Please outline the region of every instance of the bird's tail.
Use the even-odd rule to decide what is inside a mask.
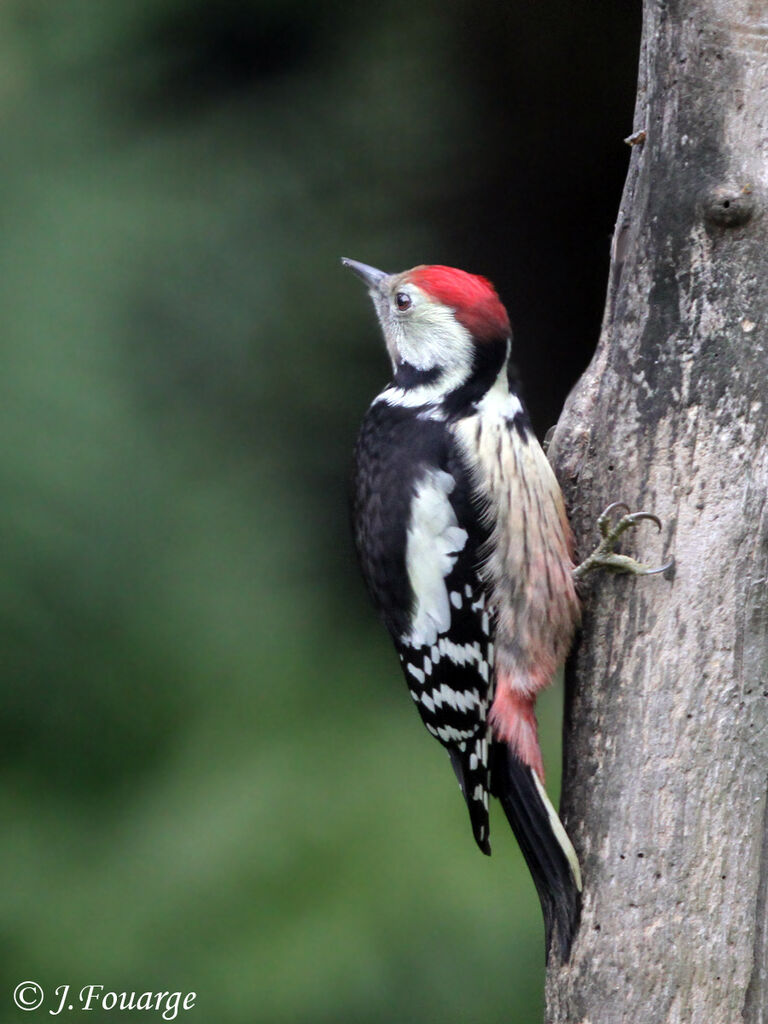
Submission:
[[[535,771],[515,754],[506,743],[495,741],[492,750],[491,791],[500,801],[532,875],[541,903],[544,918],[547,959],[555,934],[561,961],[567,961],[578,925],[581,906],[581,874],[577,856],[561,822]]]

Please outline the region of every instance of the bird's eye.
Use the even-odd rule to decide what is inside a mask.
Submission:
[[[398,292],[395,297],[395,301],[398,311],[406,311],[411,305],[412,301],[409,295],[404,292]]]

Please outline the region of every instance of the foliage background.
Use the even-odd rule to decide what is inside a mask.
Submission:
[[[0,1020],[30,1019],[11,1005],[17,981],[198,992],[194,1018],[225,1024],[535,1021],[542,1011],[542,928],[533,886],[498,814],[492,860],[476,853],[447,759],[425,735],[404,691],[395,658],[358,581],[347,530],[346,479],[357,422],[388,370],[363,289],[337,263],[343,254],[394,270],[422,262],[448,262],[492,277],[513,313],[517,356],[538,430],[550,426],[597,338],[612,225],[627,159],[639,30],[639,5],[556,0],[545,6],[430,1],[368,5],[290,0],[6,0],[0,9],[0,306],[2,318],[0,651],[3,659],[0,711],[0,994]],[[541,712],[551,789],[557,792],[559,696],[554,693]]]

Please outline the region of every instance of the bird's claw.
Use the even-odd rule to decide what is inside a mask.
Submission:
[[[629,506],[622,502],[614,502],[608,506],[598,518],[597,522],[598,528],[603,538],[615,543],[622,534],[642,520],[649,520],[655,524],[659,533],[662,528],[661,520],[653,513],[643,511],[634,513],[630,512]],[[612,526],[611,521],[611,514],[618,509],[623,510],[625,514]]]
[[[581,580],[588,572],[598,569],[636,575],[652,575],[664,573],[674,565],[674,558],[662,566],[652,568],[629,557],[615,552],[614,548],[620,537],[629,529],[634,527],[643,520],[649,520],[655,524],[660,533],[662,526],[661,520],[655,514],[648,512],[631,513],[628,506],[622,502],[614,502],[606,508],[598,518],[597,524],[602,540],[596,549],[579,565],[573,571],[573,576],[576,581]],[[612,514],[618,510],[624,513],[616,522],[612,522]]]

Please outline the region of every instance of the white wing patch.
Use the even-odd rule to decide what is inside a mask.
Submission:
[[[448,631],[451,619],[451,603],[445,582],[468,538],[467,532],[459,526],[448,497],[455,487],[455,481],[449,473],[439,470],[428,470],[418,484],[411,508],[411,515],[406,548],[406,568],[415,599],[415,607],[409,633],[403,637],[403,642],[416,647],[436,644],[438,634]]]

